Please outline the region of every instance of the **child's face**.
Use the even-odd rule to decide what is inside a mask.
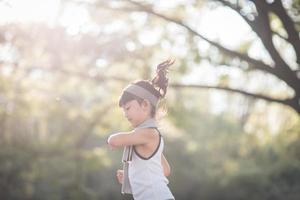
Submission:
[[[149,107],[147,103],[146,102],[142,102],[140,105],[137,100],[133,100],[126,103],[126,104],[122,106],[124,114],[124,115],[134,128],[140,124],[144,121],[145,121],[148,116],[149,116],[148,107]]]

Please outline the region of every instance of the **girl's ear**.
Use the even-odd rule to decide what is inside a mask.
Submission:
[[[142,108],[147,109],[149,106],[150,108],[150,103],[149,100],[145,99],[144,99],[141,105],[142,105]]]

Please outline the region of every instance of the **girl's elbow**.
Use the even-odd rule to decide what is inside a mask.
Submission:
[[[166,177],[170,176],[171,172],[171,170],[170,169],[166,169],[164,172],[164,174]]]
[[[113,147],[120,147],[120,142],[117,140],[118,139],[112,136],[110,136],[107,141],[108,145],[109,145]]]
[[[170,176],[170,172],[165,172],[164,176],[165,174],[165,178],[166,177]]]

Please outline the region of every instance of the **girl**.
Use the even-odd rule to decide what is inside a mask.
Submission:
[[[125,116],[134,128],[134,130],[129,132],[123,132],[110,135],[107,141],[110,148],[124,147],[123,158],[123,170],[117,170],[117,176],[118,180],[122,185],[122,194],[131,194],[135,200],[173,200],[175,199],[168,187],[168,179],[165,177],[170,175],[170,167],[166,159],[163,154],[164,141],[158,129],[157,128],[155,119],[156,108],[158,101],[166,95],[168,80],[166,77],[168,67],[174,63],[174,61],[168,60],[157,66],[156,75],[152,81],[141,80],[131,84],[124,89],[119,101],[119,106],[122,107]]]

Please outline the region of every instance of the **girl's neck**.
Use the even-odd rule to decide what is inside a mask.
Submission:
[[[156,123],[156,121],[154,117],[149,117],[151,116],[148,117],[135,127],[133,128],[136,128],[145,125],[143,124],[152,123],[150,124]]]

